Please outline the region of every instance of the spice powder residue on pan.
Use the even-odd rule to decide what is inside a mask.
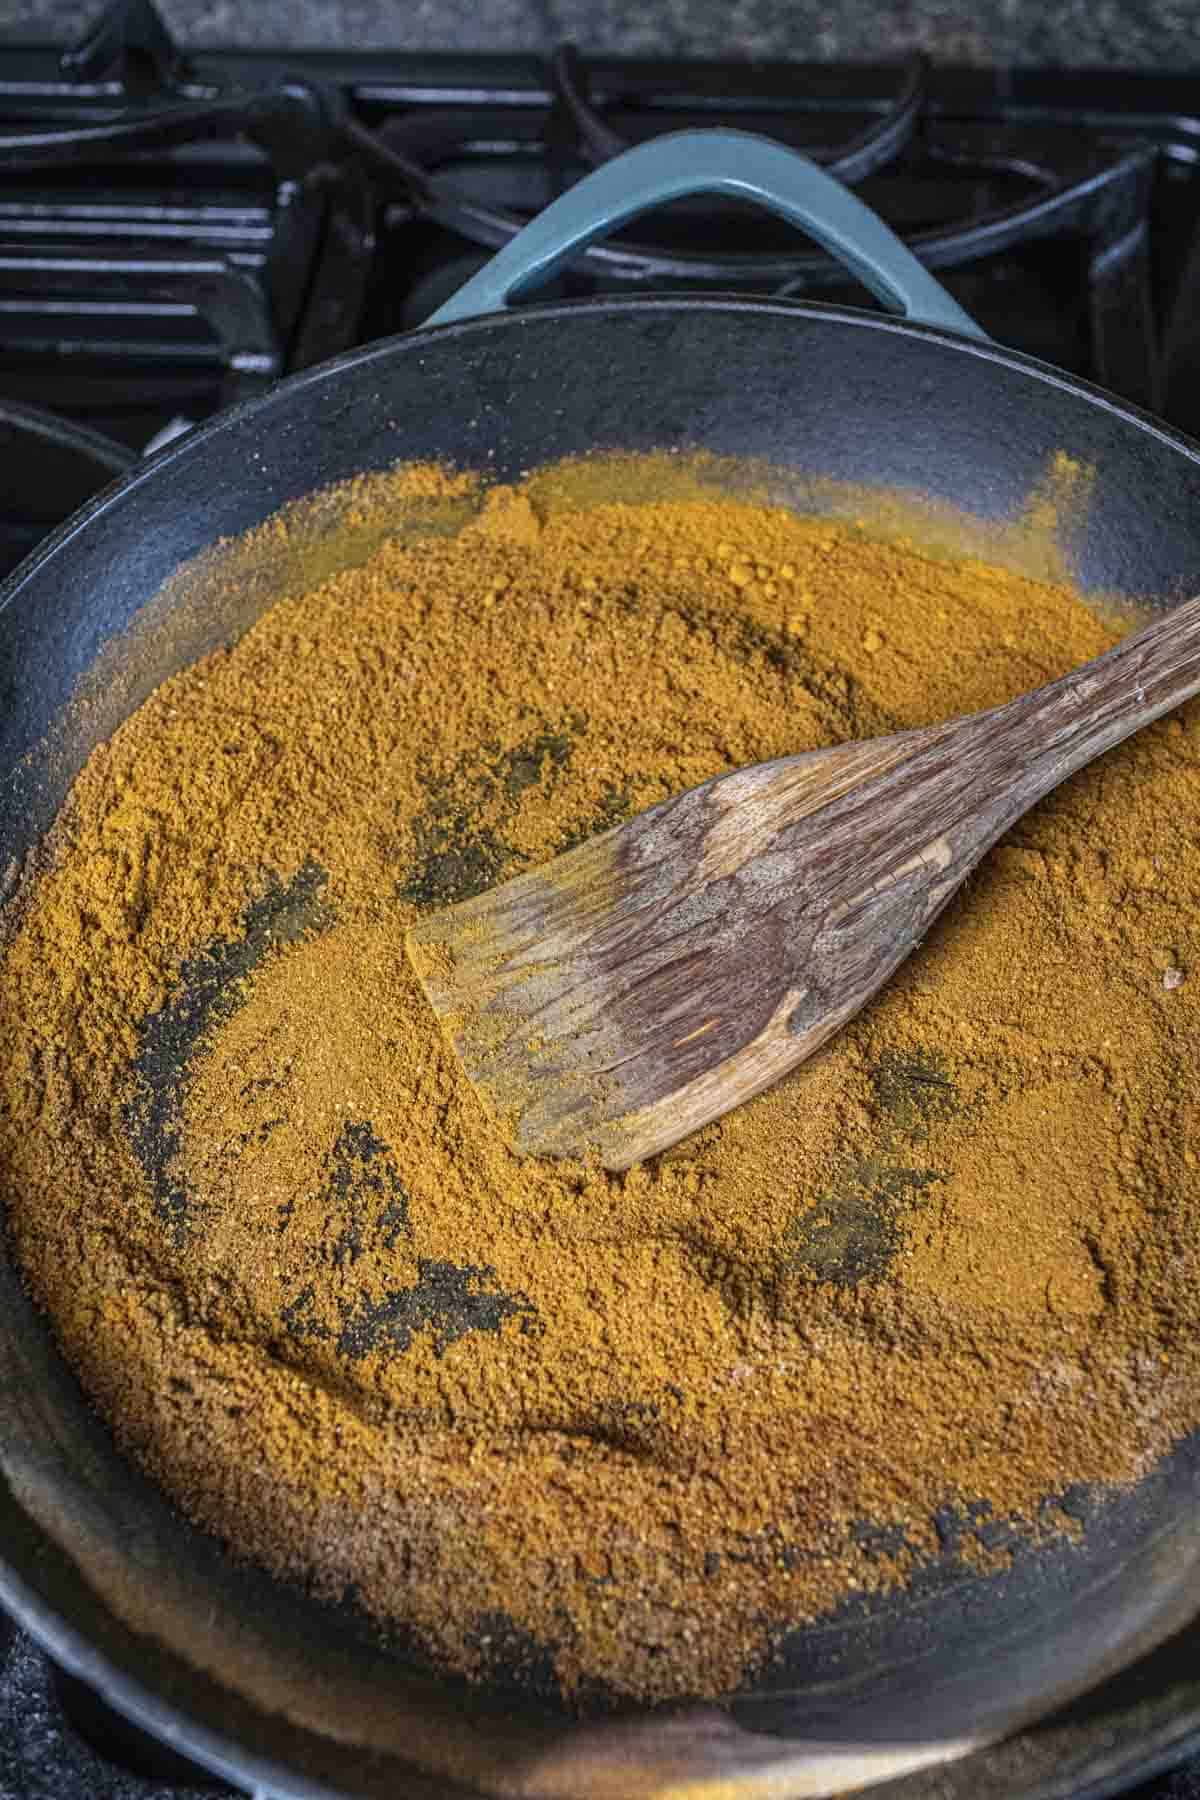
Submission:
[[[481,1678],[518,1651],[565,1688],[649,1696],[726,1692],[766,1662],[780,1633],[859,1594],[903,1584],[952,1532],[960,1559],[998,1567],[1010,1540],[1078,1529],[1053,1498],[1077,1483],[1133,1481],[1200,1419],[1200,1113],[1191,1076],[1200,1010],[1200,711],[1195,707],[1144,732],[1041,805],[990,857],[891,988],[812,1065],[668,1154],[625,1175],[514,1158],[459,1073],[403,957],[404,926],[722,769],[999,703],[1103,650],[1116,636],[1067,587],[716,492],[694,471],[658,502],[613,498],[601,468],[475,494],[463,525],[465,483],[424,470],[375,486],[371,504],[401,513],[410,489],[441,534],[386,540],[366,562],[274,607],[237,643],[167,681],[90,760],[9,920],[0,1026],[0,1147],[14,1244],[68,1356],[121,1441],[193,1517],[250,1558],[413,1631],[432,1655]],[[624,474],[625,491],[656,492],[651,466]]]

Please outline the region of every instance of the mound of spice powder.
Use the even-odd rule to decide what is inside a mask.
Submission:
[[[1073,1526],[1048,1500],[1079,1482],[1131,1482],[1200,1421],[1200,1175],[1194,1071],[1200,1007],[1200,711],[1152,727],[1057,792],[998,847],[887,992],[818,1059],[750,1105],[626,1176],[514,1157],[461,1075],[404,959],[403,928],[421,911],[467,896],[719,770],[999,703],[1103,650],[1116,636],[1069,589],[713,491],[633,505],[545,479],[488,492],[424,469],[398,478],[374,504],[449,509],[441,533],[390,538],[366,562],[274,607],[236,644],[167,681],[87,764],[12,917],[0,978],[0,1149],[10,1228],[31,1287],[116,1437],[197,1521],[272,1570],[404,1627],[434,1657],[487,1680],[523,1645],[565,1688],[649,1696],[725,1693],[766,1665],[781,1633],[846,1599],[903,1583],[939,1547],[934,1515],[962,1520],[960,1551],[985,1568],[1004,1558],[980,1521],[1042,1535]]]

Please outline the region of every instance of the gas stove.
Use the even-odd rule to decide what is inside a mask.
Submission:
[[[763,133],[808,152],[878,209],[994,338],[1098,382],[1200,436],[1200,76],[938,66],[919,56],[897,64],[718,63],[583,59],[567,44],[552,57],[345,51],[182,53],[148,0],[117,0],[83,41],[64,50],[0,46],[0,573],[12,566],[57,522],[148,450],[267,384],[361,342],[418,326],[532,214],[597,163],[658,132],[720,122]],[[0,1618],[0,1800],[179,1800],[231,1791],[120,1720]],[[830,260],[776,220],[723,201],[692,200],[639,221],[629,234],[582,254],[541,298],[684,288],[870,304]],[[1200,1764],[1136,1790],[1143,1800],[1200,1800]]]

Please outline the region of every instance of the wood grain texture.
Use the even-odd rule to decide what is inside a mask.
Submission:
[[[1014,821],[1076,769],[1200,689],[1200,599],[1189,601],[1065,679],[988,712],[891,737],[773,761],[712,779],[500,888],[423,921],[408,934],[409,955],[473,1082],[525,1152],[563,1156],[597,1151],[608,1168],[622,1169],[668,1146],[757,1093],[808,1056],[860,1009],[911,952],[983,854]]]

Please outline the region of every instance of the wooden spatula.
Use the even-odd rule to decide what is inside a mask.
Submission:
[[[609,1169],[620,1170],[669,1146],[757,1093],[809,1056],[868,1001],[921,939],[979,859],[1018,817],[1083,764],[1200,691],[1200,598],[1194,598],[1068,676],[1003,706],[932,727],[771,761],[711,779],[497,889],[421,921],[408,933],[408,952],[430,1001],[489,1109],[505,1121],[519,1150],[535,1154],[579,1157],[594,1149]]]

